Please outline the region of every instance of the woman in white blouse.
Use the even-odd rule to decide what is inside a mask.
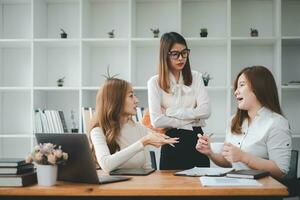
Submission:
[[[173,147],[166,145],[161,148],[160,169],[187,169],[195,166],[199,166],[205,167],[209,166],[209,159],[204,155],[198,153],[195,148],[198,133],[203,133],[201,127],[205,125],[205,120],[210,116],[211,110],[209,98],[204,86],[201,74],[195,71],[191,71],[189,60],[190,49],[188,49],[185,39],[179,34],[175,32],[171,32],[163,34],[160,41],[159,73],[148,80],[148,100],[151,125],[155,128],[165,128],[167,136],[179,138],[179,143]]]
[[[156,147],[159,147],[164,144],[172,144],[177,142],[175,138],[165,138],[159,134],[151,131],[139,123],[135,123],[132,119],[132,115],[136,115],[137,99],[134,95],[132,86],[127,81],[109,77],[98,91],[96,99],[96,107],[95,114],[90,126],[89,134],[93,152],[100,166],[106,173],[118,168],[151,168],[151,161],[148,149],[145,148],[146,145],[152,145]]]
[[[222,152],[218,154],[213,152],[210,147],[210,138],[205,133],[203,136],[199,135],[199,139],[196,147],[198,151],[206,155],[215,163],[220,166],[227,167],[233,167],[237,169],[256,169],[269,171],[273,177],[281,178],[288,172],[292,147],[291,140],[291,135],[288,121],[283,117],[279,102],[276,84],[271,72],[266,68],[262,66],[254,66],[243,69],[238,75],[235,81],[234,86],[235,90],[234,94],[236,98],[238,106],[236,113],[232,118],[226,134],[226,140],[223,147]]]

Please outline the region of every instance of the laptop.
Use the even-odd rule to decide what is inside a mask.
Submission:
[[[120,168],[122,169],[117,169],[113,171],[110,172],[110,175],[121,175],[138,176],[145,176],[150,174],[156,170],[152,168],[145,169],[141,168]]]
[[[86,183],[95,184],[102,184],[123,181],[129,180],[131,177],[117,176],[108,176],[98,175],[95,164],[86,134],[62,133],[36,133],[35,135],[38,143],[52,143],[57,145],[57,146],[61,145],[63,151],[68,153],[68,159],[65,165],[58,165],[58,180],[74,182]]]

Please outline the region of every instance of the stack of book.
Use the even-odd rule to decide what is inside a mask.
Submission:
[[[0,186],[14,187],[17,186],[25,186],[33,184],[37,182],[37,178],[36,173],[34,169],[34,165],[30,163],[26,163],[24,159],[12,158],[0,158]]]
[[[34,132],[37,133],[64,133],[68,132],[68,130],[63,111],[53,110],[48,110],[36,109],[35,112],[35,121]]]

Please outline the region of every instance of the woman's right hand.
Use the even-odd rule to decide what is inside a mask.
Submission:
[[[212,154],[212,152],[210,144],[210,139],[208,135],[206,134],[200,135],[202,134],[198,134],[198,140],[196,146],[197,151],[198,151],[203,154],[208,155]]]
[[[163,145],[166,144],[174,144],[179,142],[178,139],[180,138],[172,138],[165,135],[160,134],[152,131],[148,131],[148,134],[141,139],[141,141],[145,147],[147,145],[152,145],[158,148]]]

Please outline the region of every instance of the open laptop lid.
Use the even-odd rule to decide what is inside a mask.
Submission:
[[[58,180],[87,183],[99,183],[99,179],[96,170],[96,168],[89,145],[88,139],[86,134],[62,133],[57,134],[55,133],[38,133],[34,135],[36,135],[37,143],[52,143],[57,145],[61,145],[63,151],[68,153],[69,157],[66,164],[58,166]]]

